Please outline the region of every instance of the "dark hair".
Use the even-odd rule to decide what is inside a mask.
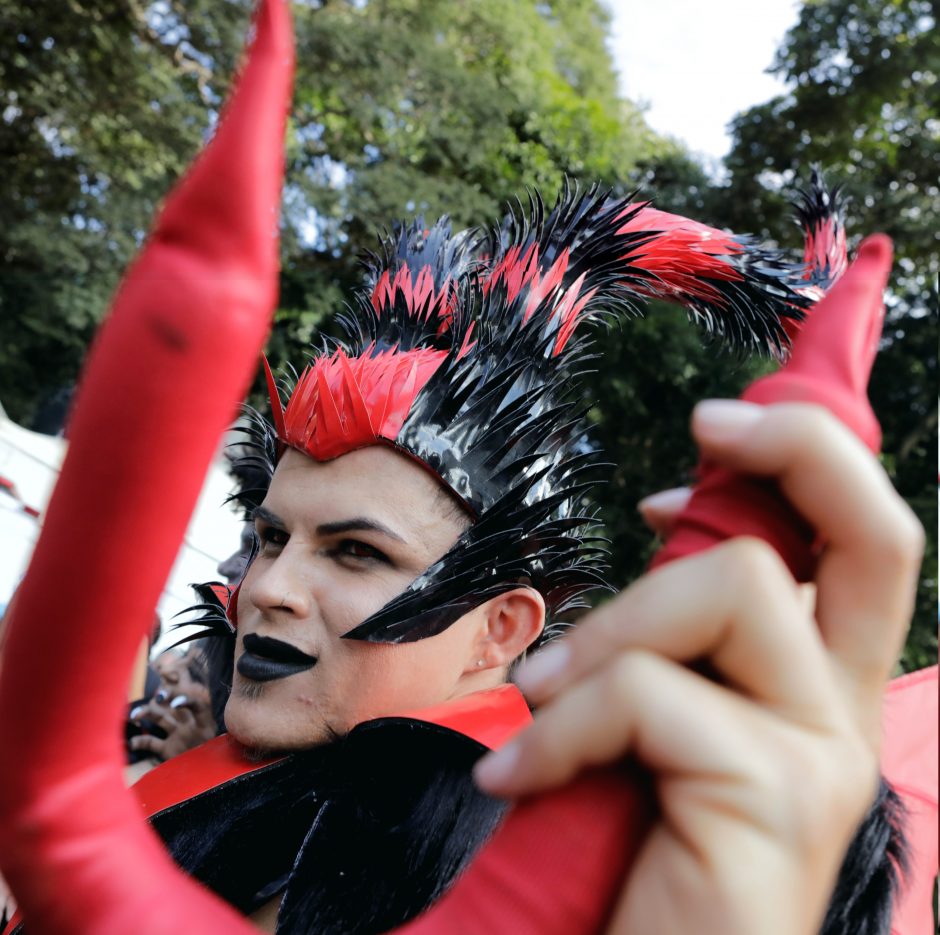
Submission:
[[[907,872],[909,864],[908,846],[904,834],[906,811],[900,797],[882,776],[875,800],[856,832],[846,853],[820,935],[888,935],[891,928],[891,917],[901,877]]]

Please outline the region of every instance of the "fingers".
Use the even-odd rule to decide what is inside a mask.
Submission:
[[[538,710],[534,724],[507,745],[479,762],[474,776],[485,791],[500,796],[528,795],[561,785],[588,767],[609,763],[631,753],[658,774],[686,775],[700,773],[712,778],[748,775],[763,762],[754,755],[755,738],[766,737],[770,729],[766,712],[715,683],[656,654],[640,650],[623,653]]]
[[[138,723],[142,720],[148,720],[168,733],[174,731],[178,726],[184,710],[180,708],[172,709],[154,702],[150,702],[135,709],[132,720]]]
[[[146,734],[130,738],[129,749],[149,751],[164,760],[169,759],[216,736],[216,725],[209,706],[198,700],[178,695],[168,705],[152,702],[135,708],[130,717],[135,722],[148,720],[160,727],[167,737],[161,738]]]
[[[692,490],[687,487],[681,487],[658,492],[644,498],[638,502],[638,509],[645,523],[659,536],[664,539],[668,538],[671,534],[678,516],[688,503],[692,495]]]
[[[585,618],[566,638],[540,652],[518,670],[516,681],[532,703],[541,705],[624,650],[642,650],[658,653],[672,660],[685,663],[707,658],[724,679],[749,695],[795,719],[814,724],[827,722],[834,704],[825,650],[792,577],[772,549],[758,540],[738,539],[656,570]]]
[[[17,903],[4,878],[0,875],[0,926],[4,926],[12,919],[16,912]]]
[[[149,734],[140,734],[129,739],[129,746],[131,750],[149,752],[160,759],[166,759],[166,740]]]
[[[924,536],[917,519],[894,489],[874,456],[838,421],[822,408],[805,404],[782,404],[765,407],[740,402],[710,401],[696,408],[691,426],[704,456],[735,470],[775,477],[791,503],[817,530],[826,545],[817,570],[817,619],[824,639],[839,664],[863,695],[878,694],[896,659],[911,613]]]

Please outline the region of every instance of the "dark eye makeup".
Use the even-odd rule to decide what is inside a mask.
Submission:
[[[272,526],[259,524],[256,529],[256,533],[260,546],[261,551],[272,548],[279,548],[287,543],[289,536],[285,530]]]
[[[384,552],[372,545],[357,539],[342,538],[325,551],[327,555],[348,564],[359,564],[382,563],[391,565],[392,561]],[[289,535],[286,531],[275,526],[258,523],[257,532],[261,552],[271,552],[281,548],[288,542]]]
[[[331,556],[363,563],[376,562],[391,564],[391,561],[387,555],[375,547],[359,540],[349,539],[342,539],[328,552]]]

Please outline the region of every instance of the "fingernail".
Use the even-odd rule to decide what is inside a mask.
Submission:
[[[640,512],[648,510],[669,510],[684,506],[691,497],[691,491],[685,487],[680,487],[654,493],[643,498],[638,502],[637,507]]]
[[[693,423],[696,435],[704,440],[715,442],[730,442],[738,440],[748,434],[765,414],[764,407],[753,403],[737,400],[719,400],[705,400],[696,406],[693,416]]]
[[[512,777],[520,758],[520,750],[518,744],[510,743],[501,748],[486,755],[477,763],[473,771],[475,780],[480,787],[484,789],[498,790]]]
[[[130,711],[129,718],[131,720],[136,720],[144,712],[145,708],[144,706],[136,706]]]
[[[517,685],[524,693],[541,690],[559,677],[568,666],[571,656],[571,651],[568,645],[564,643],[556,643],[535,654],[532,658],[526,661],[517,671],[514,678]]]
[[[154,701],[159,704],[164,704],[169,696],[169,693],[163,689],[159,689],[154,696]]]
[[[169,705],[170,708],[178,708],[183,706],[187,704],[189,700],[187,696],[183,695],[179,695],[172,700]]]

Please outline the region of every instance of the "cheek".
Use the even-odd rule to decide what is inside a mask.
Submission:
[[[398,713],[406,710],[440,703],[452,696],[464,667],[462,656],[446,643],[436,646],[433,639],[411,644],[373,644],[345,640],[340,665],[345,690],[342,695],[356,708],[358,719]]]
[[[323,582],[314,595],[319,615],[332,637],[339,638],[363,622],[404,591],[413,579],[405,574],[365,576],[348,573],[334,576]]]

